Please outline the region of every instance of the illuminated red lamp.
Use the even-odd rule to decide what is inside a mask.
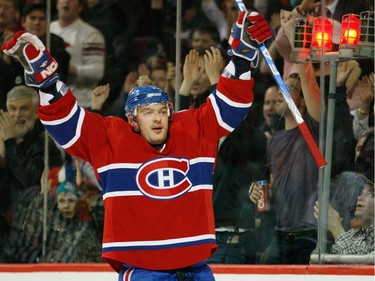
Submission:
[[[339,57],[345,57],[349,58],[353,57],[353,53],[355,48],[357,47],[359,42],[361,25],[359,16],[355,14],[347,14],[342,17],[341,26],[342,24],[341,33],[339,51]]]
[[[317,51],[324,49],[324,51],[331,51],[332,49],[332,42],[333,26],[330,20],[325,18],[324,23],[321,17],[314,19],[313,23],[312,40],[311,49]]]

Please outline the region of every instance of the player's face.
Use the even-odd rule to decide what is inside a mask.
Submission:
[[[76,214],[78,206],[78,201],[77,197],[69,192],[60,192],[57,198],[57,203],[59,211],[67,218],[73,218]]]
[[[169,118],[168,109],[167,105],[163,104],[150,104],[152,105],[141,106],[137,108],[137,115],[136,117],[137,125],[139,128],[139,132],[151,145],[156,146],[163,145],[166,140],[169,126]]]
[[[15,123],[16,138],[21,138],[28,132],[34,128],[35,122],[37,118],[36,106],[32,102],[32,98],[24,97],[26,98],[21,98],[8,101],[7,105],[7,109],[11,118]]]

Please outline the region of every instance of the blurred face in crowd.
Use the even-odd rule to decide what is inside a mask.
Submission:
[[[300,84],[299,80],[298,80],[294,78],[288,78],[285,80],[285,84],[289,91],[291,97],[298,109],[301,111],[301,108],[304,107],[304,100],[302,96],[301,84]],[[276,114],[287,117],[287,116],[291,116],[291,113],[280,90],[278,90],[277,102],[276,103],[275,110]]]
[[[153,69],[151,73],[151,80],[153,85],[161,89],[164,89],[167,81],[167,77],[166,79],[167,74],[165,70],[163,69]]]
[[[267,89],[265,93],[263,107],[263,115],[265,120],[268,125],[271,125],[273,121],[273,118],[275,114],[275,107],[278,95],[278,90],[276,86],[272,86]]]
[[[22,138],[28,132],[34,128],[35,122],[37,118],[37,105],[33,104],[32,98],[27,97],[23,97],[25,98],[13,99],[7,101],[7,109],[12,120],[15,121],[16,138]]]
[[[361,218],[362,221],[369,221],[370,225],[374,220],[374,186],[369,184],[366,184],[358,198],[355,212],[355,216]]]
[[[22,26],[24,27],[25,31],[33,34],[39,37],[41,37],[45,35],[46,31],[46,15],[44,11],[35,9],[30,12],[27,16],[22,19]]]
[[[157,149],[163,145],[166,140],[169,126],[169,113],[168,106],[160,103],[156,103],[137,107],[137,112],[135,120],[130,118],[129,122],[136,132],[139,132],[146,140],[149,143]]]
[[[16,10],[14,7],[12,0],[0,0],[0,31],[2,32],[6,29],[12,26],[15,21],[16,15]]]
[[[190,93],[192,96],[196,96],[201,94],[208,90],[210,86],[210,80],[204,70],[203,72],[199,79],[193,83],[192,88]],[[200,56],[199,58],[198,67],[204,69],[204,60],[203,56]]]
[[[60,24],[66,25],[70,24],[79,18],[80,12],[82,11],[83,7],[80,1],[81,0],[57,0],[57,9],[59,21]]]
[[[58,194],[57,199],[57,205],[60,212],[67,218],[72,218],[76,215],[78,207],[78,198],[73,194],[69,192],[62,192]]]
[[[237,20],[238,14],[239,14],[239,10],[234,0],[223,0],[221,5],[222,9],[223,10],[227,20],[228,26],[232,26]]]
[[[216,45],[210,33],[203,33],[199,31],[195,31],[192,35],[191,46],[191,48],[197,50],[201,56],[205,54],[205,50],[208,50],[211,46],[215,46]]]
[[[194,5],[188,8],[184,9],[183,8],[182,16],[182,20],[184,24],[185,25],[190,26],[191,23],[196,19],[198,12],[197,8]]]

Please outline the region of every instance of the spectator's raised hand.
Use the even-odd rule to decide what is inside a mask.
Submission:
[[[125,78],[124,84],[123,87],[123,92],[125,93],[129,93],[132,88],[136,86],[137,86],[137,80],[139,76],[137,72],[135,71],[130,71]]]
[[[179,90],[179,94],[185,96],[189,96],[193,83],[197,81],[201,76],[204,72],[204,67],[199,67],[199,52],[193,49],[188,53],[190,54],[186,55],[185,60],[183,67],[183,80]]]
[[[287,11],[282,9],[280,12],[280,23],[288,39],[290,44],[293,46],[294,44],[294,22],[297,15],[292,13],[293,12]]]
[[[328,209],[328,220],[327,229],[333,236],[335,240],[343,233],[345,232],[345,231],[342,225],[342,219],[339,213],[329,204]],[[314,211],[314,216],[317,220],[319,216],[319,206],[318,202],[315,202]]]
[[[103,106],[109,95],[110,91],[110,86],[108,83],[105,85],[98,86],[92,91],[91,98],[91,106],[92,110],[101,110]]]
[[[195,50],[190,50],[189,54],[186,56],[183,68],[183,77],[184,81],[189,81],[194,82],[198,80],[202,74],[203,74],[204,70],[203,68],[199,68],[198,64],[199,62],[199,52]]]
[[[221,53],[219,49],[211,46],[211,50],[206,50],[206,54],[204,56],[205,66],[205,70],[208,77],[210,81],[211,85],[218,83],[220,75],[221,75],[223,69],[224,63]]]
[[[16,124],[16,121],[13,120],[9,114],[9,113],[2,110],[0,110],[0,138],[4,141],[5,141],[11,138],[15,138],[16,136],[16,132],[15,128]]]
[[[167,62],[167,71],[166,78],[169,83],[170,87],[175,91],[176,75],[176,70],[175,65],[171,62]],[[167,90],[169,89],[165,89],[163,90]]]
[[[346,61],[344,62],[340,62],[337,68],[336,86],[339,87],[343,86],[347,80],[350,74],[354,69],[355,66],[352,64],[348,64],[348,62]]]
[[[365,111],[365,112],[369,112],[370,107],[373,99],[374,99],[374,73],[371,74],[362,78],[359,82],[359,90],[361,101],[362,102],[361,109]]]

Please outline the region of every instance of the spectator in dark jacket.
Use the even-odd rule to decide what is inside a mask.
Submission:
[[[45,137],[43,128],[37,117],[37,109],[39,98],[37,92],[32,88],[25,86],[15,86],[7,95],[7,112],[0,110],[0,199],[0,220],[4,223],[0,223],[0,238],[6,233],[11,222],[11,215],[12,205],[27,188],[39,183],[44,167],[44,157]],[[52,140],[49,143],[49,166],[57,166],[61,165],[61,153]]]

